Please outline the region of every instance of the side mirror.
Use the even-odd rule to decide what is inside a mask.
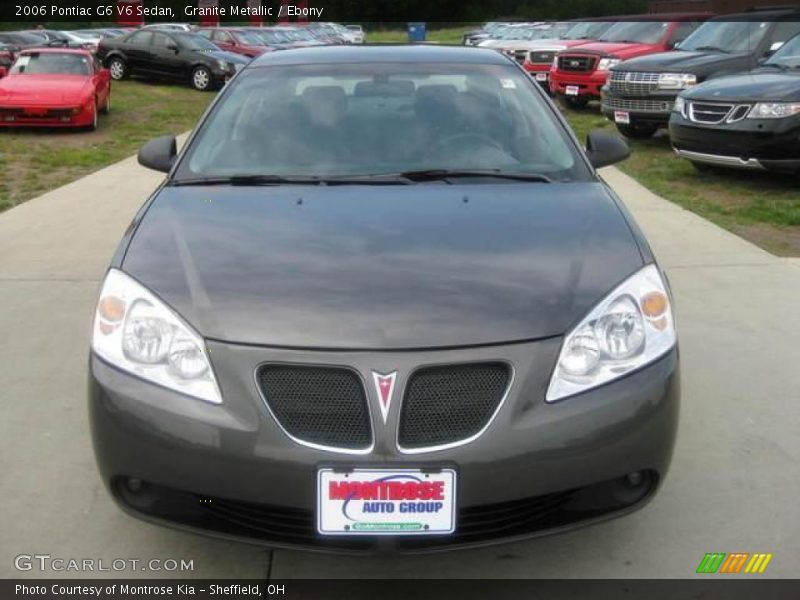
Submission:
[[[145,167],[157,171],[167,173],[171,170],[177,155],[177,145],[175,136],[171,135],[167,135],[152,140],[143,146],[138,153],[138,163]]]
[[[599,131],[591,131],[587,137],[586,152],[590,162],[595,168],[599,168],[617,163],[627,159],[630,155],[630,147],[620,136]]]

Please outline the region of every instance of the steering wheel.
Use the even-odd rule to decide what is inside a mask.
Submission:
[[[475,145],[489,146],[507,155],[506,150],[495,140],[487,135],[469,132],[467,133],[460,133],[451,135],[444,138],[435,143],[425,154],[425,159],[456,143],[459,143],[466,146]]]

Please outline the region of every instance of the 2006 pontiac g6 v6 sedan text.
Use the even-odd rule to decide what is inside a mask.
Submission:
[[[124,510],[149,521],[270,545],[347,552],[419,552],[493,543],[558,531],[629,512],[649,501],[667,474],[676,432],[679,398],[678,354],[670,291],[645,239],[619,200],[593,169],[626,158],[627,146],[618,136],[590,133],[585,153],[551,103],[517,64],[494,51],[468,48],[389,46],[312,48],[268,53],[239,72],[214,103],[178,156],[174,137],[154,139],[140,151],[139,161],[169,175],[133,220],[102,283],[94,321],[90,365],[90,412],[98,466],[112,495]]]

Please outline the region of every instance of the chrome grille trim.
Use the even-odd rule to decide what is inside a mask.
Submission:
[[[725,103],[699,102],[692,101],[687,101],[687,113],[690,121],[698,123],[709,124],[719,124],[726,120],[735,107],[735,104]]]
[[[647,95],[658,89],[658,82],[660,73],[640,72],[624,71],[612,70],[609,77],[609,86],[612,91],[623,94],[638,95]]]
[[[570,72],[589,72],[594,71],[598,58],[599,57],[587,55],[558,55],[557,65],[559,70]]]
[[[537,51],[536,50],[528,52],[527,60],[532,64],[542,64],[551,65],[555,56],[555,51]]]
[[[631,100],[605,96],[602,100],[602,108],[612,110],[625,110],[646,113],[663,114],[667,114],[671,112],[674,105],[674,101],[640,100]]]

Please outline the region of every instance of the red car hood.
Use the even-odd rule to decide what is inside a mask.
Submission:
[[[659,44],[620,43],[612,42],[593,42],[577,46],[576,52],[595,54],[603,56],[612,56],[623,59],[632,58],[638,56],[662,51],[663,47]]]
[[[15,105],[28,103],[35,104],[80,104],[89,99],[92,87],[90,78],[84,76],[68,75],[61,75],[13,74],[0,80],[0,103],[7,105],[11,104]]]

